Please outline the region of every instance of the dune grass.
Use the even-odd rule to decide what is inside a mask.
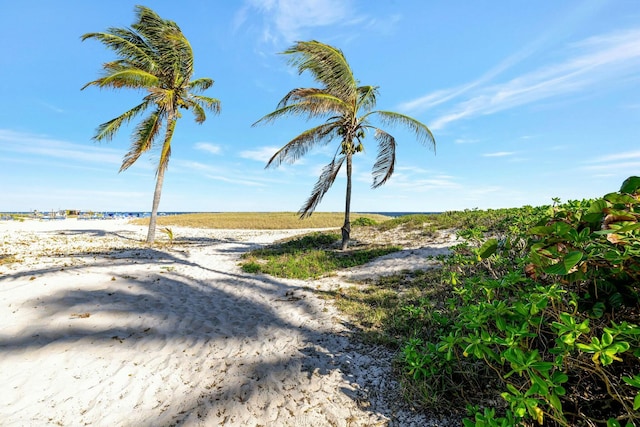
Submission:
[[[351,248],[345,251],[339,249],[340,235],[335,233],[315,232],[307,235],[276,243],[265,248],[254,250],[242,255],[241,269],[249,273],[263,273],[278,277],[302,279],[315,279],[342,269],[362,265],[378,257],[400,250],[399,246],[386,245],[382,246],[372,245],[361,247]]]
[[[158,227],[183,227],[225,229],[257,229],[264,230],[287,229],[320,228],[340,228],[344,221],[344,213],[315,212],[311,217],[301,220],[296,212],[225,212],[223,213],[197,213],[163,216],[158,217],[157,223]],[[377,223],[389,220],[390,217],[374,214],[356,214],[351,214],[351,222],[357,221],[361,218],[367,218]],[[131,221],[134,225],[148,225],[150,218],[142,218]]]

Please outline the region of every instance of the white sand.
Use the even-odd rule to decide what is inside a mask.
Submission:
[[[174,228],[176,245],[151,249],[142,245],[147,227],[129,225],[125,220],[61,220],[45,222],[0,221],[0,257],[14,256],[22,262],[0,263],[0,426],[169,426],[306,426],[449,425],[403,409],[398,387],[390,375],[392,354],[385,350],[356,345],[330,301],[319,298],[307,288],[318,287],[315,283],[244,274],[237,265],[240,253],[305,230],[281,231],[206,230]],[[424,267],[426,251],[414,248],[414,259],[409,252],[397,254],[367,268],[354,269],[352,277],[388,272],[395,269]],[[342,275],[323,282],[322,286],[339,286]],[[167,240],[159,231],[157,240]]]

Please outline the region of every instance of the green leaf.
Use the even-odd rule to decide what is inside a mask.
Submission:
[[[640,374],[636,375],[633,378],[629,377],[622,377],[622,379],[624,382],[637,388],[640,388]]]
[[[637,200],[633,197],[627,194],[610,193],[602,197],[607,201],[613,204],[622,204],[624,205],[637,203]]]
[[[622,193],[633,194],[640,188],[640,177],[634,176],[630,176],[623,182],[620,188],[620,192]]]
[[[604,210],[609,206],[605,200],[600,199],[593,202],[583,217],[583,220],[592,224],[596,224],[600,223],[605,214]]]
[[[480,247],[478,251],[478,255],[481,259],[485,259],[494,254],[496,251],[498,247],[498,240],[496,239],[489,239]]]
[[[611,418],[607,420],[607,427],[621,427],[620,422],[615,419]]]
[[[565,255],[563,259],[557,263],[550,266],[544,269],[545,272],[549,274],[565,275],[569,274],[570,270],[575,266],[581,261],[583,256],[582,252],[578,251],[572,251]]]
[[[616,233],[624,233],[635,230],[640,229],[640,223],[634,223],[629,225],[623,226],[615,230]]]
[[[556,394],[552,394],[548,396],[549,402],[550,405],[555,409],[560,412],[562,411],[562,407],[561,402],[559,398]]]
[[[572,231],[574,230],[572,226],[563,221],[559,221],[554,223],[553,223],[552,227],[555,234],[559,236],[564,236],[568,234]]]
[[[547,235],[552,233],[552,228],[548,226],[537,226],[529,229],[529,234],[534,235],[538,235],[542,236]]]
[[[604,209],[608,206],[607,202],[606,201],[602,199],[598,199],[592,203],[586,213],[589,214],[602,214]]]
[[[591,313],[594,318],[600,318],[604,315],[606,307],[604,303],[602,302],[596,302],[592,308]]]

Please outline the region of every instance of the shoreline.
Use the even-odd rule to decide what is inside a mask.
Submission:
[[[406,409],[391,371],[392,354],[386,349],[367,347],[357,342],[334,306],[311,291],[320,282],[282,279],[243,273],[237,265],[241,253],[309,230],[232,230],[175,228],[177,238],[173,245],[148,247],[142,244],[148,227],[130,224],[126,220],[0,221],[0,261],[11,256],[21,262],[0,262],[0,317],[7,322],[0,335],[0,370],[5,374],[0,390],[0,418],[9,425],[243,425],[316,426],[415,425],[438,426],[442,421]],[[340,275],[325,282],[321,286],[345,286]],[[369,266],[369,271],[385,272],[381,266]]]

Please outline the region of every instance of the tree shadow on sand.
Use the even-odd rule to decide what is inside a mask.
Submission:
[[[216,267],[213,255],[211,266],[192,259],[187,251],[146,248],[88,254],[76,253],[64,256],[84,260],[77,265],[30,270],[2,276],[4,282],[24,282],[26,276],[44,278],[59,274],[80,280],[74,290],[66,287],[42,297],[38,303],[46,309],[19,333],[11,336],[0,333],[0,362],[4,356],[17,353],[27,355],[30,351],[49,346],[72,346],[77,349],[83,344],[116,345],[159,344],[175,341],[184,342],[186,346],[209,346],[211,350],[211,370],[226,369],[231,371],[223,381],[192,393],[175,396],[169,403],[170,425],[178,425],[206,417],[212,413],[241,413],[260,393],[271,393],[274,406],[279,403],[293,426],[294,415],[302,404],[310,414],[314,408],[297,389],[301,376],[315,387],[322,387],[322,380],[312,384],[313,379],[337,374],[351,386],[342,389],[342,398],[353,400],[364,411],[371,411],[373,416],[393,419],[393,413],[364,405],[362,391],[368,386],[349,373],[348,334],[337,334],[314,321],[323,316],[323,302],[302,290],[299,283],[262,276],[250,276]],[[274,348],[268,349],[266,354],[248,355],[244,358],[218,357],[217,351],[224,352],[228,349],[228,341],[253,343],[268,340],[276,336],[297,337],[292,341],[286,341],[281,352]],[[227,241],[224,248],[215,249],[214,254],[240,253],[256,244]],[[88,267],[96,274],[102,274],[104,282],[83,286],[81,282]],[[144,277],[131,277],[122,272],[133,263],[148,267]],[[126,321],[106,326],[98,321],[122,312]],[[282,390],[272,390],[261,378],[277,378],[282,385]],[[167,413],[143,424],[151,426],[167,424]],[[193,244],[208,246],[221,242],[200,240]],[[89,230],[88,234],[102,237],[94,230]],[[220,378],[217,371],[211,378]],[[96,280],[94,275],[87,280]]]

